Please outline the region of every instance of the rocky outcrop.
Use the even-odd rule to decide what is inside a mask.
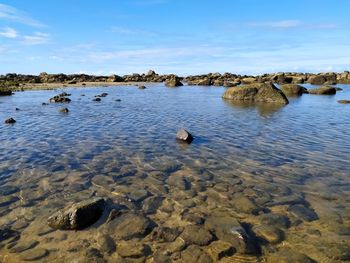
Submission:
[[[283,92],[287,95],[291,95],[298,96],[302,95],[304,93],[308,93],[307,89],[301,86],[302,85],[292,84],[285,84],[280,87],[282,91]]]
[[[182,82],[179,80],[181,79],[176,76],[173,76],[173,77],[167,80],[166,79],[165,85],[168,87],[172,87],[183,86]]]
[[[96,222],[101,216],[105,208],[105,203],[104,199],[100,198],[94,198],[94,199],[83,201],[66,207],[58,211],[54,214],[48,218],[48,225],[54,229],[67,230],[77,230],[85,228]]]
[[[284,94],[284,93],[271,83],[259,83],[255,84],[245,85],[242,86],[229,88],[224,94],[223,97],[225,99],[238,101],[259,102],[267,103],[282,104],[289,104],[288,100]]]
[[[60,103],[69,102],[72,100],[66,97],[71,95],[69,94],[68,94],[64,92],[62,93],[57,95],[49,99],[49,102],[54,103]]]
[[[309,94],[322,95],[332,95],[336,94],[336,89],[335,87],[327,86],[321,86],[321,87],[313,89],[308,90]]]

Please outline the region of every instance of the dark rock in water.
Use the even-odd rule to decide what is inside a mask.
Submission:
[[[289,228],[291,224],[291,223],[288,217],[283,215],[271,214],[264,214],[260,216],[260,220],[262,224],[274,226],[281,228]]]
[[[19,188],[15,186],[8,185],[6,186],[7,185],[0,187],[0,195],[3,195],[4,196],[12,194],[18,192],[20,189]]]
[[[344,89],[337,87],[335,87],[336,91],[342,91]]]
[[[136,258],[141,258],[150,255],[152,251],[151,252],[151,248],[147,245],[139,243],[131,242],[120,242],[122,243],[118,243],[118,247],[117,250],[119,255],[125,258],[131,258],[135,259]]]
[[[97,98],[105,97],[108,96],[108,93],[101,93],[101,94],[94,96]]]
[[[248,234],[238,221],[232,217],[217,217],[213,216],[208,218],[205,223],[205,228],[207,229],[216,235],[218,239],[229,243],[235,248],[237,252],[244,254],[257,254],[259,251],[257,246],[252,238]]]
[[[189,144],[193,141],[193,137],[189,132],[184,129],[180,129],[177,133],[176,135],[176,139],[180,141],[187,142]]]
[[[31,249],[38,245],[40,243],[37,241],[33,240],[25,243],[21,243],[16,245],[9,250],[10,253],[20,253],[27,250]]]
[[[65,107],[64,108],[60,108],[59,111],[63,113],[68,113],[69,111],[69,109]]]
[[[151,197],[150,197],[143,202],[142,210],[147,214],[152,214],[156,213],[158,209],[162,204],[164,198],[159,196],[153,196]]]
[[[10,119],[6,119],[5,122],[7,124],[12,124],[16,123],[16,120],[12,118],[8,118]]]
[[[63,93],[62,93],[60,94],[55,96],[51,98],[50,98],[49,102],[56,103],[63,103],[72,101],[70,99],[66,97],[66,94],[69,95],[71,94]]]
[[[20,109],[19,108],[15,108],[15,111],[19,111]]]
[[[272,244],[276,244],[282,241],[284,237],[284,232],[278,228],[274,226],[264,225],[258,225],[260,226],[256,226],[252,229],[256,236],[264,241]]]
[[[350,100],[338,100],[338,103],[343,104],[350,104]]]
[[[142,215],[130,212],[128,212],[116,218],[109,222],[107,226],[108,232],[114,239],[118,240],[122,239],[125,240],[129,240],[135,238],[143,238],[153,230],[154,224],[151,220],[147,218]]]
[[[67,230],[71,230],[82,229],[87,227],[94,223],[99,219],[103,212],[105,207],[105,203],[104,199],[100,198],[93,198],[95,199],[83,201],[72,205],[60,210],[48,218],[48,224],[49,226],[55,229]]]
[[[180,234],[180,233],[179,229],[175,228],[163,227],[156,227],[152,233],[152,239],[153,241],[162,242],[173,242]]]
[[[0,196],[0,207],[6,206],[10,205],[10,204],[15,202],[19,200],[20,199],[16,196],[12,196],[8,195],[6,196]]]
[[[19,234],[18,232],[13,230],[9,227],[1,227],[0,230],[0,242],[4,242],[3,241],[11,239],[16,238],[20,235]]]
[[[288,104],[289,102],[284,93],[271,83],[255,83],[253,84],[245,85],[237,87],[233,87],[226,90],[223,96],[224,99],[232,100],[236,101],[259,102],[269,103],[282,104]]]
[[[118,102],[121,102],[121,99],[117,99],[114,101]]]
[[[284,248],[282,248],[282,249],[268,257],[268,258],[267,262],[272,263],[314,263],[316,262],[304,254],[300,253],[296,251]]]
[[[101,98],[97,97],[98,98],[94,98],[93,101],[98,102],[102,101],[101,100]]]
[[[62,92],[64,93],[60,93],[60,94],[56,96],[63,97],[65,97],[70,96],[72,95],[65,92]]]
[[[250,213],[255,214],[259,209],[257,205],[251,200],[249,198],[245,196],[240,194],[236,194],[233,198],[233,204],[235,207],[239,212]]]
[[[190,244],[189,245],[193,244],[203,246],[208,245],[213,239],[213,237],[211,233],[207,230],[202,227],[194,225],[189,225],[188,227],[187,225],[181,235],[182,239],[185,240],[186,244]]]
[[[322,95],[332,95],[336,94],[336,90],[335,87],[327,86],[323,86],[318,88],[308,90],[309,94]]]
[[[50,105],[47,103],[43,102],[42,105],[43,106]]]
[[[36,261],[41,259],[45,257],[49,254],[48,250],[41,248],[36,248],[24,252],[20,254],[20,258],[24,261]]]
[[[303,94],[304,93],[308,93],[307,89],[301,86],[302,85],[292,84],[285,84],[281,86],[281,90],[287,95],[299,95],[299,96]]]
[[[179,188],[181,190],[186,190],[190,189],[191,185],[190,183],[185,177],[174,174],[174,175],[169,176],[167,180],[168,185],[174,187]]]
[[[236,251],[232,245],[230,243],[219,240],[213,242],[207,247],[207,251],[214,261],[215,262],[219,261],[224,258],[232,256]]]
[[[183,86],[183,85],[179,79],[178,77],[174,77],[172,78],[167,80],[165,83],[166,86],[171,87]]]
[[[8,89],[0,89],[0,96],[9,96],[13,94],[12,90]]]
[[[143,85],[141,85],[137,87],[139,88],[137,89],[141,89],[142,90],[147,88]]]
[[[99,247],[102,252],[109,254],[111,254],[116,251],[116,246],[115,241],[108,235],[106,234],[102,234],[98,236],[97,241]]]
[[[293,205],[288,208],[288,212],[289,211],[297,217],[309,222],[313,221],[318,219],[318,216],[313,209],[311,209],[302,205],[296,204],[298,205]]]
[[[190,262],[211,263],[213,262],[210,256],[202,249],[198,246],[194,245],[190,245],[192,246],[187,247],[187,249],[181,252],[181,258],[183,261],[181,262]]]

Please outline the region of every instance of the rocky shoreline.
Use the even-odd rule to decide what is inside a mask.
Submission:
[[[180,86],[184,83],[190,85],[213,86],[220,86],[231,87],[243,84],[251,84],[269,82],[275,83],[280,85],[285,84],[301,84],[306,83],[314,85],[323,85],[350,84],[350,72],[346,71],[339,73],[334,72],[313,74],[315,73],[299,73],[285,72],[269,74],[265,74],[256,76],[227,73],[222,74],[218,73],[210,73],[202,75],[178,76],[173,74],[161,75],[151,69],[147,74],[140,74],[136,73],[129,75],[120,76],[116,75],[106,76],[98,76],[82,74],[49,74],[44,72],[38,75],[27,75],[10,73],[5,75],[0,75],[0,88],[10,88],[14,90],[41,89],[53,89],[59,87],[73,86],[74,87],[114,85],[122,85],[136,83],[148,83],[153,82],[158,83],[165,82],[168,87]]]

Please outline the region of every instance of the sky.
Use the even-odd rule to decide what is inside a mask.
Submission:
[[[151,69],[161,74],[175,73],[179,75],[202,74],[212,72],[245,74],[250,75],[278,72],[315,72],[342,71],[350,69],[350,0],[344,0],[191,0],[23,0],[0,0],[0,74],[12,73],[37,74],[41,72],[70,74],[81,73],[101,75],[143,73]]]

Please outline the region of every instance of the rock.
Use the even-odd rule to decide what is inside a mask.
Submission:
[[[0,88],[0,96],[9,96],[13,94],[12,90],[10,89]]]
[[[0,189],[0,196],[4,196],[13,194],[20,191],[20,189],[18,187],[9,185],[4,185],[6,186],[1,186]]]
[[[13,247],[8,251],[11,253],[20,253],[22,252],[33,248],[39,244],[39,242],[34,240],[31,240],[31,241],[24,243],[18,244]]]
[[[108,77],[107,82],[122,82],[125,80],[120,76],[116,75],[112,75]]]
[[[60,94],[56,96],[63,97],[65,97],[70,96],[72,95],[65,92],[62,92],[64,93],[60,93]]]
[[[137,89],[141,89],[142,90],[147,88],[143,85],[141,85],[137,87],[139,88]]]
[[[237,86],[241,84],[241,82],[237,82],[225,81],[223,85],[225,87],[233,87]]]
[[[170,243],[167,248],[171,253],[179,252],[183,250],[186,246],[186,242],[180,237],[179,237],[177,238],[176,238],[174,242]]]
[[[183,86],[183,85],[179,79],[178,77],[173,77],[173,78],[166,80],[165,85],[168,87],[172,87]]]
[[[207,253],[210,255],[214,262],[216,262],[224,258],[225,257],[229,257],[233,255],[236,251],[235,249],[230,243],[218,240],[211,243],[207,248]]]
[[[350,246],[346,244],[333,244],[335,245],[328,246],[326,250],[325,251],[326,254],[330,259],[341,260],[341,262],[348,262],[349,259],[350,261]]]
[[[311,76],[308,78],[308,82],[313,85],[322,85],[326,82],[326,78],[324,76],[320,75],[314,75],[316,76]]]
[[[69,206],[60,210],[48,218],[48,225],[54,229],[69,230],[76,230],[85,228],[96,222],[99,219],[103,212],[105,207],[105,203],[104,199],[100,198],[94,198],[94,199],[83,201]]]
[[[7,206],[19,200],[20,199],[16,196],[12,196],[8,195],[9,196],[3,196],[1,197],[0,195],[0,207]]]
[[[5,122],[7,124],[12,124],[16,123],[16,120],[12,118],[8,118],[10,119],[6,119]]]
[[[158,250],[154,253],[153,258],[153,262],[156,263],[172,263],[171,256],[170,258],[170,253],[168,251],[164,251]]]
[[[172,174],[174,175],[170,175],[167,180],[167,184],[170,186],[178,188],[181,190],[186,190],[190,189],[190,182],[183,176],[178,175],[176,174]]]
[[[244,254],[256,253],[257,251],[256,245],[253,242],[252,238],[247,234],[245,230],[241,225],[235,218],[231,217],[218,217],[212,216],[207,219],[205,223],[205,228],[215,234],[217,238],[221,240],[229,243],[235,248],[237,252]]]
[[[268,257],[268,258],[267,262],[272,263],[313,263],[316,262],[312,260],[312,259],[305,255],[296,251],[293,251],[289,249],[284,248]]]
[[[307,93],[307,89],[301,86],[302,85],[292,84],[285,84],[281,86],[282,93],[283,92],[287,95],[299,95],[299,96],[303,94],[303,93]]]
[[[189,132],[184,129],[181,129],[177,132],[176,137],[177,140],[185,142],[189,144],[193,141],[193,137]]]
[[[315,211],[302,205],[298,204],[294,205],[293,205],[288,208],[288,211],[295,215],[297,217],[309,222],[313,221],[318,219],[318,215],[315,212]]]
[[[101,98],[97,97],[98,98],[94,98],[93,101],[98,102],[102,101],[101,100]]]
[[[48,250],[41,248],[36,248],[24,252],[20,254],[20,258],[25,261],[34,261],[39,260],[45,257],[49,254]]]
[[[46,106],[50,104],[44,102],[43,101],[42,106]]]
[[[129,198],[135,202],[140,202],[149,196],[149,192],[143,189],[136,189],[132,191],[131,191],[127,194],[128,198]]]
[[[15,111],[20,111],[20,109],[19,108],[15,108]]]
[[[151,248],[147,245],[139,243],[137,243],[133,241],[127,242],[123,241],[118,244],[117,249],[118,254],[123,257],[138,258],[147,256],[151,254]]]
[[[104,253],[111,254],[116,251],[116,246],[115,242],[109,235],[105,234],[100,234],[97,239],[97,243],[99,247],[100,250]]]
[[[77,84],[77,81],[73,80],[69,81],[66,83],[72,85],[74,84]]]
[[[278,89],[271,83],[257,83],[255,84],[245,85],[237,87],[233,87],[226,90],[223,96],[224,99],[239,101],[259,102],[279,104],[289,104],[288,100],[282,91]]]
[[[100,95],[95,95],[96,98],[100,98],[108,96],[108,93],[104,93],[106,92],[99,94]]]
[[[211,79],[209,78],[202,78],[204,79],[199,79],[192,81],[188,81],[188,85],[192,85],[205,86],[210,86],[211,84]]]
[[[248,198],[244,196],[239,194],[240,195],[235,195],[233,198],[233,204],[235,207],[239,212],[250,213],[256,213],[259,209],[257,205],[251,200]]]
[[[181,259],[185,262],[211,263],[213,262],[210,256],[202,249],[198,246],[194,245],[192,245],[182,252],[181,253]]]
[[[260,220],[262,224],[267,225],[275,226],[281,228],[289,228],[291,223],[290,222],[289,218],[287,216],[274,214],[264,214],[260,216]]]
[[[158,209],[162,204],[164,198],[159,196],[153,196],[151,197],[150,197],[143,202],[142,210],[147,214],[152,214],[156,213]]]
[[[322,95],[332,95],[336,94],[336,89],[334,87],[328,86],[321,86],[321,87],[313,89],[308,90],[309,94]]]
[[[190,225],[185,227],[184,231],[182,232],[181,237],[185,240],[186,244],[204,246],[209,244],[213,239],[213,237],[209,231],[199,226],[194,225]]]
[[[338,103],[343,104],[350,104],[350,100],[338,100]]]
[[[272,244],[276,244],[281,242],[283,240],[284,236],[284,232],[278,228],[274,226],[264,225],[258,225],[260,226],[256,226],[252,229],[256,236],[264,241]]]
[[[64,108],[60,108],[59,111],[63,113],[68,113],[69,111],[69,109],[65,107]]]
[[[60,96],[61,94],[58,95],[53,97],[49,99],[49,102],[54,103],[67,103],[71,102],[71,100],[65,96]]]
[[[180,235],[180,231],[176,228],[162,227],[156,227],[152,233],[152,239],[153,241],[162,242],[172,242]]]
[[[151,220],[147,218],[142,215],[131,212],[127,212],[109,222],[107,226],[108,232],[112,237],[114,239],[118,240],[122,239],[125,240],[129,240],[135,238],[142,238],[149,234],[152,230],[155,224]]]

